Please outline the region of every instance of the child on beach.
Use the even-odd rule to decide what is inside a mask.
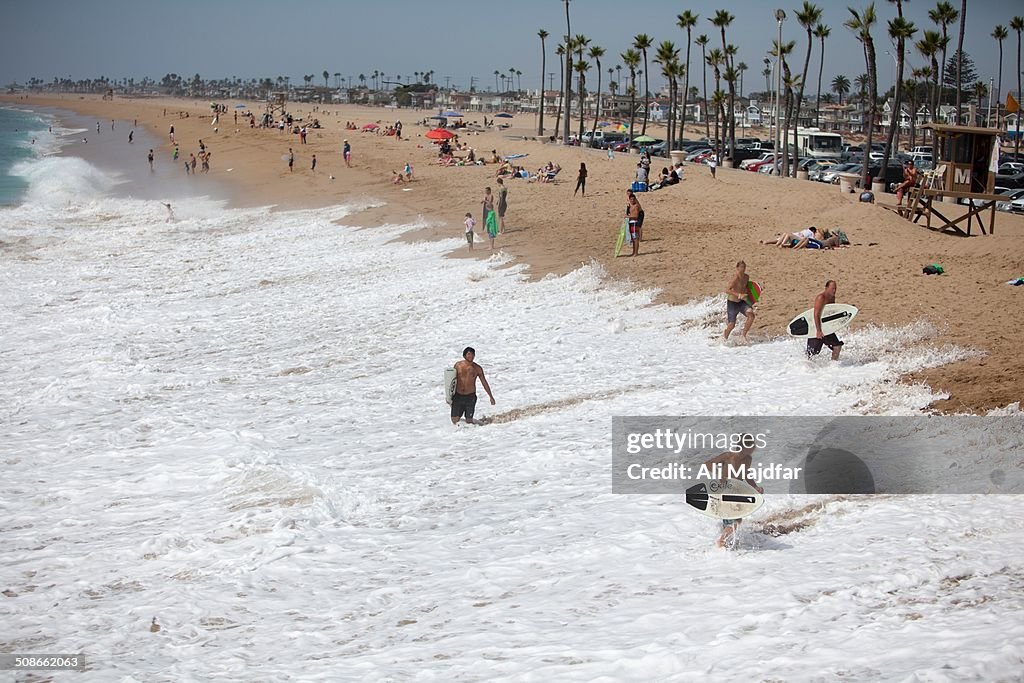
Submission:
[[[585,163],[581,163],[577,179],[576,187],[574,191],[574,197],[582,189],[583,196],[585,197],[585,189],[588,172]]]
[[[347,139],[343,141],[343,155],[346,167],[351,167],[351,162],[350,164],[351,156],[351,147]]]
[[[471,252],[473,250],[474,236],[473,230],[475,226],[475,221],[472,216],[472,214],[467,212],[465,215],[465,237],[468,244],[468,248]]]

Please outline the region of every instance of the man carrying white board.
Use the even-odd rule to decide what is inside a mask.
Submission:
[[[451,420],[453,425],[458,423],[464,414],[467,423],[474,424],[474,415],[477,398],[476,393],[476,382],[478,378],[488,395],[491,405],[495,405],[495,400],[485,376],[482,367],[474,362],[475,350],[471,347],[466,347],[463,353],[463,360],[456,362],[454,366],[456,374],[456,384],[451,403]]]
[[[723,472],[736,471],[741,468],[746,473],[751,472],[752,456],[756,447],[753,444],[753,437],[745,434],[741,443],[752,444],[736,452],[728,451],[712,458],[704,463],[705,466],[712,467],[720,464]],[[733,537],[743,519],[722,519],[722,525],[723,529],[717,541],[717,547],[724,547],[732,545]],[[748,475],[744,481],[760,493],[764,492],[763,488],[757,485]]]
[[[816,332],[815,336],[807,339],[807,356],[817,356],[821,351],[823,346],[828,346],[831,350],[831,359],[834,361],[838,360],[844,342],[840,341],[835,333],[823,335],[822,330],[821,315],[826,304],[835,304],[837,284],[835,280],[828,280],[825,284],[825,290],[816,296],[813,307],[813,316]]]
[[[742,313],[745,318],[745,325],[742,331],[742,337],[744,341],[749,340],[747,336],[755,317],[752,307],[746,300],[748,293],[749,277],[746,273],[746,264],[742,260],[736,263],[736,270],[725,291],[727,295],[727,325],[724,331],[723,338],[727,341],[736,323],[737,316]]]

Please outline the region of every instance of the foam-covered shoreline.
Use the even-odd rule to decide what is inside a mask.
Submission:
[[[499,247],[530,265],[533,277],[566,272],[597,257],[612,278],[660,289],[659,301],[678,304],[718,295],[736,258],[745,258],[752,273],[768,286],[753,333],[761,340],[775,338],[795,312],[806,308],[826,278],[840,281],[840,300],[855,303],[862,311],[855,325],[904,326],[915,320],[931,324],[937,336],[913,342],[939,348],[948,343],[981,351],[968,360],[910,375],[910,382],[924,380],[952,398],[936,405],[951,412],[986,410],[1016,401],[1023,391],[1024,361],[1010,351],[1009,330],[1001,316],[1022,317],[1021,309],[1001,306],[997,297],[1014,295],[1002,284],[1017,266],[1012,249],[1024,227],[1019,216],[998,216],[996,236],[961,240],[930,233],[876,207],[860,206],[819,185],[724,171],[714,184],[701,167],[690,167],[682,186],[642,197],[647,213],[647,249],[639,260],[607,258],[621,200],[617,189],[633,161],[623,156],[609,162],[603,154],[524,141],[493,132],[466,138],[480,154],[530,151],[531,168],[551,158],[563,166],[566,181],[582,159],[591,170],[591,198],[571,198],[571,181],[549,186],[510,181],[509,234],[499,239]],[[404,239],[458,236],[463,213],[476,210],[483,184],[494,186],[493,167],[435,168],[418,128],[406,120],[406,141],[339,130],[337,125],[411,114],[358,107],[328,107],[319,114],[327,126],[303,149],[292,136],[224,125],[219,136],[208,137],[209,124],[199,103],[174,100],[103,103],[70,99],[65,106],[121,114],[138,109],[138,118],[156,132],[174,122],[182,140],[203,137],[216,149],[214,172],[236,187],[241,203],[323,207],[339,200],[382,198],[388,206],[367,212],[365,223],[407,221],[421,215],[436,217],[430,228]],[[845,229],[859,246],[830,253],[790,253],[759,246],[755,242],[775,232],[811,223]],[[314,150],[320,162],[316,176],[303,169],[288,175],[278,152],[294,146],[302,167]],[[340,169],[336,146],[344,135],[352,138],[357,169]],[[416,181],[396,188],[389,183],[391,171],[401,168],[407,160],[416,166]],[[921,276],[917,262],[945,262],[948,275],[938,279]],[[194,114],[186,120],[170,115],[188,108]],[[297,113],[310,115],[309,105],[295,105]],[[467,257],[464,249],[453,249],[452,256]],[[985,293],[955,295],[972,290]]]

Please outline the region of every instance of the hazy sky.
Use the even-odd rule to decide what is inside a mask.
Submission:
[[[49,82],[54,77],[160,78],[166,73],[238,78],[290,76],[294,84],[311,72],[321,84],[323,70],[354,78],[377,70],[392,75],[434,70],[436,82],[468,87],[474,75],[479,89],[495,88],[494,70],[519,69],[523,88],[536,88],[540,80],[540,27],[549,31],[547,72],[558,72],[554,46],[565,30],[564,3],[560,0],[457,1],[451,0],[377,2],[342,0],[305,0],[301,2],[270,2],[263,0],[182,0],[154,3],[136,0],[48,0],[44,2],[0,0],[0,85],[36,76]],[[685,56],[685,33],[675,26],[677,14],[688,8],[701,14],[698,29],[720,44],[720,36],[706,19],[717,9],[727,9],[736,16],[726,38],[739,47],[738,60],[751,66],[744,79],[744,90],[764,89],[763,58],[776,34],[775,7],[785,8],[784,40],[797,40],[793,71],[801,70],[807,37],[795,20],[796,1],[727,0],[712,3],[614,0],[570,0],[572,34],[583,33],[607,51],[602,63],[602,86],[607,84],[607,67],[618,65],[633,36],[644,31],[656,41],[673,40]],[[1008,24],[1012,13],[1024,14],[1018,0],[970,0],[964,49],[974,58],[981,80],[996,76],[999,49],[990,35],[996,23]],[[849,18],[848,2],[817,1],[833,34],[826,44],[825,89],[834,74],[844,73],[851,79],[865,71],[861,49],[842,22]],[[891,86],[895,71],[884,21],[895,15],[895,4],[882,0],[875,5],[881,17],[876,35],[880,92]],[[905,0],[905,14],[922,30],[933,26],[926,16],[935,1]],[[1004,90],[1015,86],[1016,34],[1004,41]],[[814,88],[819,54],[815,48],[808,85]],[[651,64],[651,90],[663,83]],[[952,28],[949,54],[955,49],[957,28]],[[923,59],[914,52],[910,64],[921,67]],[[862,8],[867,2],[853,2],[849,6]]]

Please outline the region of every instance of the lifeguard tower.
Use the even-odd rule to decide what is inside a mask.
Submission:
[[[1006,198],[993,193],[998,162],[997,129],[934,124],[925,124],[924,128],[933,129],[935,157],[933,169],[924,172],[919,186],[909,190],[907,206],[899,208],[900,214],[917,224],[924,215],[928,229],[964,236],[971,236],[972,224],[976,223],[982,234],[993,234],[996,202]],[[954,219],[948,218],[936,205],[941,205],[943,197],[970,199],[965,214]],[[987,232],[983,218],[984,211],[989,211]],[[933,226],[933,217],[938,220]]]

